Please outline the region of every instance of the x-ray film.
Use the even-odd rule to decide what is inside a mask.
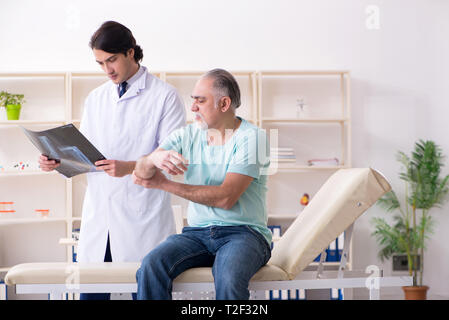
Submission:
[[[23,131],[40,152],[49,158],[59,161],[60,165],[55,169],[66,177],[69,178],[79,174],[97,171],[94,162],[106,159],[87,139],[73,124],[68,124],[60,127],[38,132],[29,130],[21,126]]]

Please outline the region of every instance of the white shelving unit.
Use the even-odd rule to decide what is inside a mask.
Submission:
[[[268,132],[275,129],[278,143],[277,147],[292,149],[296,159],[292,162],[278,162],[274,174],[269,177],[267,204],[269,212],[269,225],[281,225],[283,233],[304,207],[300,203],[301,196],[306,193],[312,198],[329,176],[338,169],[351,167],[351,145],[350,76],[348,71],[257,71],[258,103],[257,124]],[[307,161],[316,158],[338,158],[339,162],[338,166],[309,166]],[[327,266],[338,267],[339,262],[325,262]],[[352,247],[348,253],[352,257]],[[352,268],[349,260],[347,267]],[[300,109],[301,103],[305,109]],[[277,164],[272,161],[272,166]]]
[[[13,201],[16,212],[8,217],[0,216],[0,273],[5,272],[13,265],[24,262],[51,261],[72,261],[71,247],[59,244],[59,238],[71,238],[72,229],[79,228],[86,181],[85,175],[67,179],[56,173],[44,173],[37,168],[38,152],[21,131],[19,125],[38,131],[70,123],[79,127],[86,96],[93,89],[109,79],[101,72],[56,72],[52,73],[0,73],[0,89],[15,93],[23,93],[27,102],[22,106],[21,120],[12,121],[0,118],[0,201]],[[351,167],[351,144],[350,79],[348,71],[231,71],[241,87],[242,105],[237,111],[238,115],[270,132],[273,128],[277,133],[279,147],[292,147],[298,160],[293,163],[280,163],[269,179],[267,202],[269,213],[269,223],[283,225],[283,232],[302,210],[299,200],[303,193],[309,193],[311,198],[328,177],[337,169]],[[176,87],[185,103],[188,122],[192,121],[191,112],[191,92],[202,71],[181,72],[163,71],[152,74]],[[306,160],[315,157],[337,157],[340,161],[339,166],[317,167],[308,166]],[[311,113],[306,116],[298,115],[296,103],[301,99]],[[50,215],[47,219],[34,217],[34,209],[50,209]],[[187,200],[173,196],[172,203],[182,205],[185,213]],[[23,170],[14,169],[15,163],[25,162],[30,166]],[[326,263],[333,266],[339,263]]]

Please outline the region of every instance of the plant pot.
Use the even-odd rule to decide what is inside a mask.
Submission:
[[[6,105],[7,119],[10,120],[19,120],[20,115],[21,105],[19,104],[15,104],[17,105]]]
[[[405,296],[405,300],[426,300],[427,298],[427,292],[429,288],[428,286],[403,286],[402,288],[404,292]]]

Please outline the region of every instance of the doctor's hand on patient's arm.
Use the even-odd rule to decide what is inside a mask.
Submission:
[[[97,166],[97,170],[101,170],[108,174],[109,176],[114,177],[122,177],[132,173],[135,167],[136,163],[137,162],[131,161],[109,160],[102,160],[95,162],[95,164]]]
[[[46,156],[42,154],[41,154],[38,160],[39,166],[42,170],[48,172],[53,170],[59,166],[60,166],[60,162],[56,160],[50,159]]]
[[[183,174],[187,170],[188,162],[182,155],[172,150],[165,150],[161,148],[157,148],[154,152],[147,156],[140,158],[137,162],[135,169],[136,176],[145,179],[150,179],[155,173],[157,168],[163,170],[169,174],[174,175]]]

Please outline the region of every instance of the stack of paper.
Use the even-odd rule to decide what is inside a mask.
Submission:
[[[339,164],[339,160],[336,158],[333,158],[329,159],[314,159],[308,160],[308,165],[311,166],[319,166],[323,167],[330,166],[338,166]]]
[[[271,148],[270,155],[270,157],[271,161],[278,162],[296,162],[296,157],[294,153],[293,148]]]

